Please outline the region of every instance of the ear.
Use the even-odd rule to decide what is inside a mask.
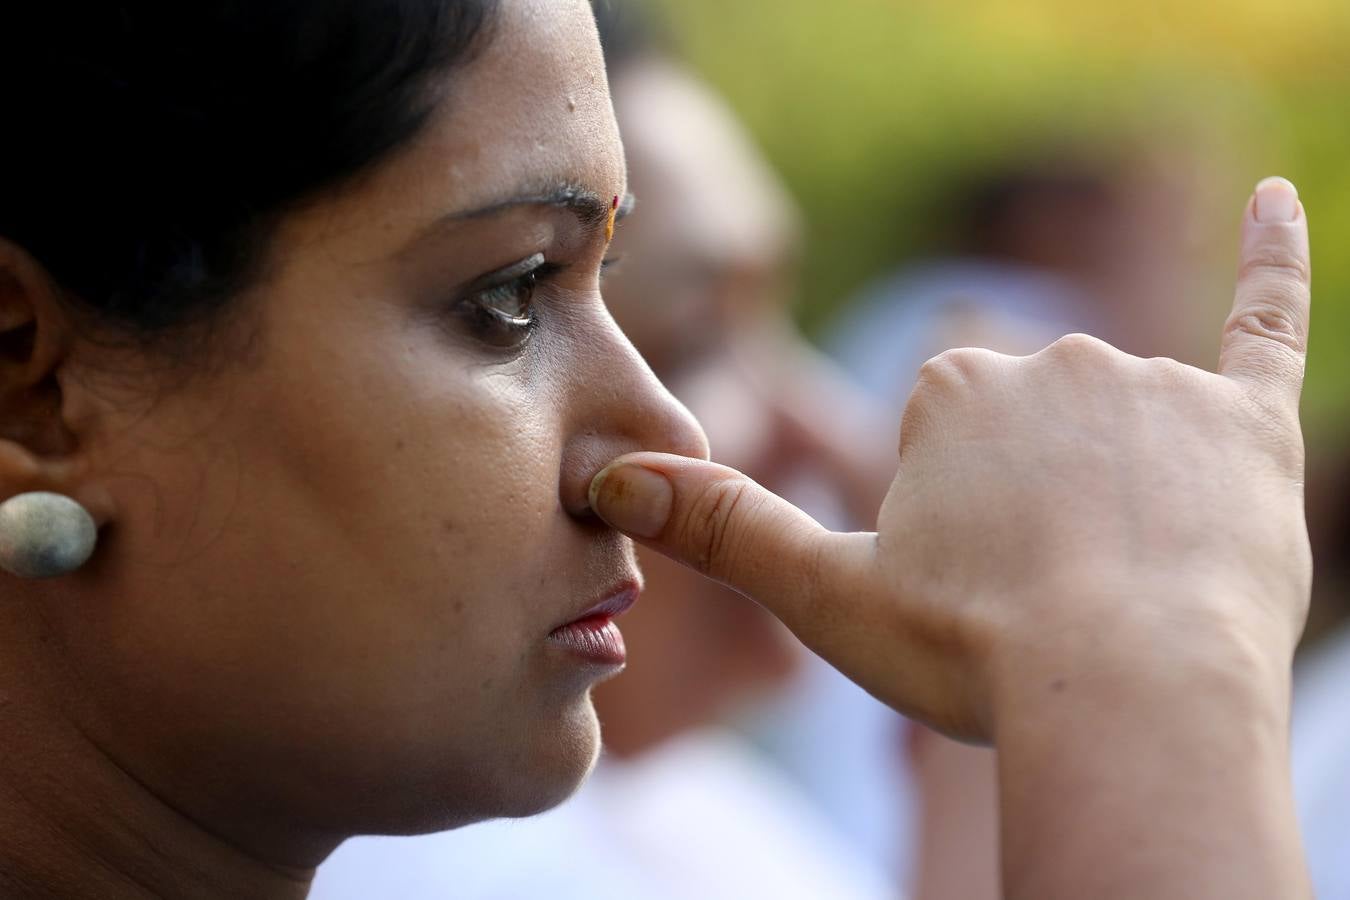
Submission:
[[[61,380],[62,367],[68,363],[74,335],[69,314],[61,301],[60,287],[40,263],[22,248],[0,236],[0,501],[30,490],[49,490],[65,494],[85,504],[99,523],[107,517],[102,492],[81,483],[84,471],[78,437],[68,426]]]

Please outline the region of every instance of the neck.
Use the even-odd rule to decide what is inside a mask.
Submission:
[[[313,868],[288,868],[264,862],[222,839],[154,794],[85,735],[64,708],[72,693],[53,667],[43,666],[29,646],[6,639],[0,647],[0,735],[4,735],[4,752],[0,759],[0,896],[134,900],[170,897],[192,900],[245,897],[261,900],[299,900],[307,895]]]
[[[139,900],[170,897],[200,900],[231,897],[251,897],[269,900],[300,900],[306,896],[313,871],[284,870],[253,859],[209,834],[150,797],[130,800],[128,786],[99,790],[84,773],[7,765],[0,797],[0,895],[40,898],[99,898],[103,900]]]

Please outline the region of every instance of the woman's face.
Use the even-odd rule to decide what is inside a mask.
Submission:
[[[430,830],[485,817],[534,813],[562,799],[592,765],[599,739],[589,688],[617,670],[568,650],[548,635],[638,579],[630,546],[587,512],[588,479],[613,456],[638,448],[706,455],[701,430],[661,387],[607,315],[598,287],[609,204],[625,192],[624,164],[589,6],[584,0],[505,0],[484,52],[452,76],[434,118],[415,141],[350,187],[288,217],[275,240],[272,271],[236,308],[254,336],[240,357],[199,378],[168,385],[146,364],[150,395],[111,388],[105,365],[74,369],[61,381],[92,483],[111,491],[115,513],[92,563],[60,585],[71,594],[49,612],[85,692],[73,706],[81,726],[114,760],[170,803],[243,843],[268,843],[274,835]]]

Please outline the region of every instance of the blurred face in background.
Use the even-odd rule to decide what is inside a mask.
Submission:
[[[1068,277],[1076,283],[1087,306],[1083,326],[1129,353],[1145,357],[1163,355],[1202,365],[1213,365],[1212,332],[1229,299],[1212,286],[1225,283],[1224,273],[1213,272],[1215,236],[1228,237],[1220,216],[1228,216],[1227,196],[1214,186],[1225,184],[1215,154],[1202,152],[1197,136],[1143,135],[1110,144],[1065,147],[1048,142],[1042,159],[1028,169],[1012,195],[978,222],[994,255]],[[937,345],[933,353],[959,345],[986,346],[976,333],[971,340]],[[1006,352],[1032,352],[1040,347],[1017,348]]]
[[[673,64],[654,58],[628,65],[615,72],[614,102],[628,156],[630,185],[642,213],[617,232],[613,253],[627,259],[606,285],[606,300],[618,322],[659,374],[671,375],[715,351],[720,344],[756,326],[755,318],[784,316],[797,249],[800,214],[728,108],[689,72]]]

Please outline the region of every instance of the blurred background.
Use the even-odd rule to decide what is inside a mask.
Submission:
[[[922,361],[952,346],[1031,354],[1066,332],[1087,331],[1139,356],[1167,356],[1212,369],[1234,282],[1239,217],[1255,182],[1276,173],[1297,184],[1312,224],[1315,314],[1303,415],[1309,450],[1308,511],[1316,565],[1315,604],[1295,675],[1293,758],[1296,795],[1319,897],[1350,900],[1350,429],[1350,4],[1342,0],[1086,3],[1068,0],[596,0],[637,213],[617,231],[604,295],[617,321],[663,380],[705,424],[715,459],[742,470],[836,529],[870,529],[893,472],[901,411]],[[421,897],[682,900],[737,898],[992,900],[999,895],[994,752],[952,743],[884,708],[799,646],[759,607],[660,558],[644,553],[645,597],[621,622],[631,653],[628,671],[595,691],[606,746],[595,774],[563,807],[542,816],[415,838],[350,840],[320,871],[313,898]]]
[[[1317,438],[1343,439],[1350,424],[1350,356],[1345,347],[1350,312],[1350,144],[1350,5],[1338,0],[1168,0],[1092,3],[1057,0],[664,0],[658,4],[682,55],[724,96],[755,137],[802,207],[807,229],[798,312],[808,334],[820,335],[858,288],[896,264],[949,250],[962,212],[952,201],[972,182],[1011,168],[1054,165],[1057,150],[1103,159],[1155,152],[1162,158],[1162,176],[1197,194],[1207,216],[1174,253],[1209,268],[1190,304],[1212,303],[1204,335],[1225,301],[1236,251],[1236,216],[1256,180],[1282,173],[1298,184],[1313,225],[1317,310],[1305,404],[1305,425]]]

